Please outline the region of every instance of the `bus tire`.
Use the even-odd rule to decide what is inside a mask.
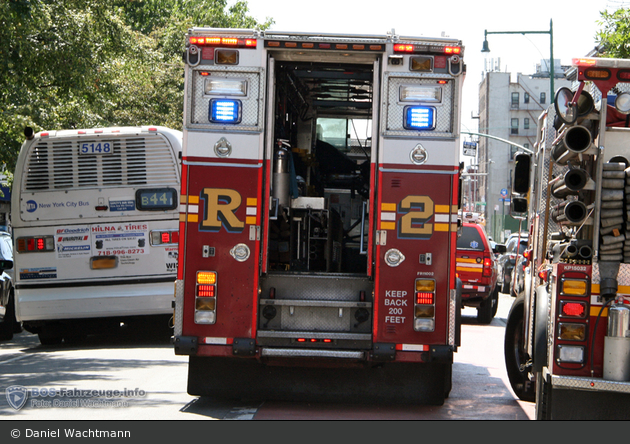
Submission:
[[[61,325],[53,323],[47,323],[41,327],[37,334],[41,344],[47,346],[60,344],[63,340],[63,333],[61,327]]]
[[[15,332],[20,332],[19,324],[16,320],[15,311],[15,307],[13,291],[11,290],[8,302],[5,308],[5,313],[3,321],[0,324],[0,340],[11,340]]]

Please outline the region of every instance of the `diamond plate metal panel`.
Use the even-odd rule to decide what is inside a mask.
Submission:
[[[630,382],[607,381],[600,378],[576,377],[569,377],[565,376],[551,375],[551,382],[554,387],[560,387],[593,391],[605,391],[630,394]]]
[[[258,68],[233,68],[223,67],[219,69],[210,69],[204,66],[204,69],[194,69],[189,77],[191,95],[188,125],[193,128],[212,129],[227,131],[261,131],[263,126],[264,83],[261,79],[264,71]],[[222,98],[218,95],[208,95],[204,94],[206,76],[202,76],[200,72],[210,72],[211,76],[220,78],[243,79],[247,81],[247,96],[229,96],[242,101],[242,114],[240,123],[230,125],[210,123],[209,118],[209,103],[212,98]]]
[[[174,336],[176,337],[182,335],[183,317],[183,310],[184,288],[184,284],[183,280],[175,280],[175,300],[174,323]]]
[[[292,306],[282,306],[281,313],[281,330],[291,330],[298,331],[302,330],[329,331],[350,331],[351,319],[351,310],[342,308],[324,307]]]
[[[358,301],[362,290],[365,294],[367,302],[372,300],[373,283],[366,277],[339,276],[332,274],[325,276],[290,274],[270,275],[261,280],[262,296],[268,295],[271,288],[275,289],[275,299],[307,300],[350,301]]]
[[[436,125],[434,130],[430,131],[413,131],[405,130],[403,126],[405,106],[415,104],[412,102],[399,102],[399,91],[401,85],[436,85],[436,80],[444,78],[438,74],[431,75],[424,74],[422,78],[397,73],[395,74],[387,75],[385,80],[386,90],[386,98],[387,102],[383,118],[384,120],[385,135],[392,136],[408,136],[411,134],[418,137],[453,137],[453,109],[456,102],[455,81],[450,81],[442,86],[442,102],[437,104],[427,103],[427,105],[436,107]]]
[[[261,353],[263,357],[302,357],[325,358],[335,358],[358,359],[363,359],[366,352],[356,351],[323,350],[305,349],[285,349],[263,348]]]

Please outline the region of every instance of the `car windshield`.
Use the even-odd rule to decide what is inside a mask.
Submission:
[[[479,232],[476,227],[472,227],[464,226],[462,230],[462,235],[458,238],[457,243],[457,249],[463,249],[479,251],[485,251],[484,243]]]

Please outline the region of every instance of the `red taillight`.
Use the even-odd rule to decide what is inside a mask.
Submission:
[[[200,284],[196,286],[197,290],[197,296],[200,297],[215,297],[215,292],[216,288],[215,285],[210,285]]]
[[[576,317],[580,317],[580,318],[584,317],[586,309],[584,303],[574,302],[563,302],[562,305],[561,312],[563,316]]]
[[[433,293],[425,292],[416,292],[416,304],[433,304],[433,298],[434,294]]]
[[[54,251],[54,240],[53,236],[42,236],[40,237],[21,237],[16,240],[16,247],[17,251],[21,253],[30,252],[41,252]]]
[[[150,239],[151,245],[178,244],[179,240],[179,231],[156,231],[150,231]]]
[[[492,272],[492,261],[491,259],[486,257],[483,261],[483,269],[482,276],[486,277],[491,276]]]

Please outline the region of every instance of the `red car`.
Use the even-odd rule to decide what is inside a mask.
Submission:
[[[477,321],[482,324],[489,324],[497,312],[499,291],[498,278],[498,269],[490,242],[482,226],[475,223],[463,223],[462,233],[457,242],[456,261],[456,274],[462,282],[462,306],[477,307]]]

